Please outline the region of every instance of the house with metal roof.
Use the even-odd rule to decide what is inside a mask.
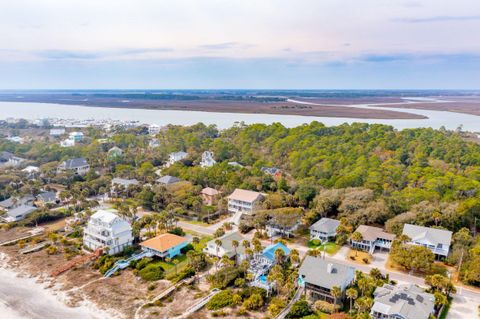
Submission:
[[[310,226],[310,240],[318,239],[322,242],[327,242],[335,239],[337,233],[336,231],[339,225],[340,225],[340,221],[334,219],[328,218],[322,218]]]
[[[161,177],[156,180],[157,183],[160,184],[167,186],[170,185],[180,182],[180,179],[176,177],[168,175],[166,175]]]
[[[171,153],[169,155],[169,158],[165,166],[168,167],[179,161],[180,161],[188,157],[188,153],[181,151],[177,152]]]
[[[65,172],[66,171],[70,171],[77,175],[83,175],[87,174],[90,169],[90,165],[88,163],[85,158],[75,158],[73,159],[69,159],[62,162],[57,168],[57,173]]]
[[[210,167],[216,164],[217,163],[215,159],[214,158],[214,153],[210,151],[206,151],[202,153],[202,155],[200,165],[202,167]]]
[[[161,258],[172,258],[180,254],[181,254],[181,249],[187,246],[189,242],[189,238],[179,236],[174,234],[165,233],[140,243],[143,251],[150,253]]]
[[[376,249],[381,249],[390,250],[392,243],[395,238],[395,235],[390,233],[385,232],[382,228],[363,225],[361,225],[354,231],[362,234],[362,240],[357,242],[351,239],[350,243],[353,248],[363,250],[373,254]]]
[[[37,208],[33,206],[29,205],[21,205],[7,211],[3,218],[6,222],[12,222],[19,221],[24,219],[29,215],[37,210]]]
[[[35,199],[32,195],[26,195],[22,197],[15,197],[13,196],[7,199],[0,202],[0,209],[3,210],[9,210],[17,207],[23,205],[31,206],[33,203]]]
[[[370,313],[374,319],[394,319],[398,318],[407,319],[428,319],[432,315],[434,315],[434,308],[435,298],[433,294],[427,293],[421,288],[413,284],[393,286],[386,283],[383,287],[378,287],[374,293],[374,303]]]
[[[299,275],[298,284],[305,287],[305,290],[309,298],[313,300],[318,300],[318,299],[333,303],[335,300],[331,293],[333,287],[337,287],[341,290],[343,297],[347,287],[351,285],[355,277],[355,268],[323,259],[319,257],[307,256],[306,257],[299,270]]]
[[[19,157],[9,152],[5,151],[1,152],[0,153],[0,166],[18,166],[22,164],[22,163],[26,161],[26,159]]]
[[[429,248],[437,257],[446,257],[448,256],[452,239],[452,232],[447,230],[432,228],[421,226],[409,224],[405,224],[403,230],[402,234],[408,236],[410,239],[410,244],[419,245]]]
[[[290,254],[290,249],[280,242],[277,243],[269,246],[268,246],[264,249],[262,253],[262,257],[266,259],[272,263],[276,263],[275,251],[279,250],[279,249],[283,251],[284,255],[288,257]]]

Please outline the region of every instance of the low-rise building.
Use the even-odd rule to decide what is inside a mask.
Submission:
[[[83,133],[78,131],[74,131],[74,132],[69,133],[69,139],[76,141],[74,142],[79,142],[83,140],[84,136],[84,134]]]
[[[50,129],[50,135],[56,137],[60,136],[64,134],[65,134],[65,128],[54,128]]]
[[[366,251],[373,254],[376,249],[390,250],[392,243],[395,238],[395,235],[390,233],[385,232],[384,230],[378,227],[367,226],[365,225],[361,225],[355,230],[362,235],[362,241],[357,242],[351,239],[351,246],[354,248]]]
[[[245,249],[242,244],[244,237],[238,232],[233,232],[224,235],[218,238],[222,244],[218,245],[216,243],[217,239],[209,241],[206,246],[203,250],[206,254],[220,258],[226,255],[230,259],[235,257],[238,263],[239,262],[245,259]],[[233,243],[235,241],[239,242],[239,246],[235,247]]]
[[[316,239],[321,241],[322,243],[327,242],[334,240],[337,234],[337,229],[340,224],[340,221],[334,219],[328,218],[322,218],[310,226],[310,239],[312,240]]]
[[[169,155],[169,158],[166,164],[167,168],[168,167],[179,161],[183,160],[183,159],[187,158],[188,154],[188,153],[181,151],[177,152],[171,153]]]
[[[4,210],[4,211],[8,210],[24,205],[29,206],[33,205],[33,203],[35,199],[32,195],[24,195],[26,196],[19,197],[15,197],[13,196],[7,199],[0,202],[0,210]]]
[[[210,187],[205,187],[207,188],[202,189],[201,194],[203,202],[206,205],[213,205],[218,199],[221,193],[215,189]]]
[[[403,235],[410,237],[410,244],[419,245],[429,248],[436,256],[440,258],[447,257],[449,253],[452,237],[452,232],[447,230],[426,227],[409,224],[405,224],[403,230]]]
[[[19,205],[21,206],[16,206],[16,207],[7,211],[3,218],[6,222],[12,222],[19,221],[24,219],[29,215],[37,210],[37,208],[33,206],[27,205]]]
[[[160,146],[160,142],[157,138],[153,138],[149,140],[149,147],[151,148],[155,148]]]
[[[217,163],[214,158],[214,153],[210,151],[206,151],[202,153],[202,155],[200,165],[202,167],[211,167]]]
[[[6,139],[11,142],[21,144],[25,143],[24,142],[24,138],[17,136],[13,136],[11,137],[7,137]]]
[[[231,162],[228,162],[228,165],[234,167],[241,168],[245,167],[243,165],[235,161]]]
[[[271,237],[279,236],[284,237],[293,237],[295,232],[300,224],[300,221],[296,219],[284,219],[278,218],[275,216],[266,222],[266,231],[268,236]]]
[[[65,160],[59,165],[57,169],[57,173],[65,172],[66,171],[70,171],[77,175],[83,175],[87,174],[90,169],[90,165],[88,163],[85,158],[75,158],[73,159]]]
[[[430,319],[434,314],[434,308],[435,298],[433,294],[427,293],[421,288],[413,284],[393,286],[386,283],[383,287],[376,288],[374,295],[374,303],[370,313],[373,319]]]
[[[157,179],[156,182],[159,184],[166,186],[174,184],[180,182],[180,179],[176,177],[168,175],[166,175]]]
[[[63,139],[60,143],[60,146],[65,148],[67,147],[71,147],[75,146],[75,140],[69,138],[64,140]]]
[[[121,253],[126,248],[133,244],[132,228],[129,222],[118,216],[116,210],[99,210],[91,216],[84,230],[84,235],[83,240],[84,246],[93,251],[103,247],[104,252],[111,255]]]
[[[161,128],[160,126],[155,124],[152,124],[148,126],[148,133],[151,135],[156,135],[161,132]]]
[[[116,146],[114,146],[108,150],[108,158],[110,159],[114,159],[122,157],[123,153],[122,149]]]
[[[145,241],[139,244],[143,250],[161,258],[172,258],[180,254],[181,254],[181,249],[187,246],[189,242],[188,238],[183,237],[173,234],[165,233]]]
[[[4,152],[0,152],[0,166],[14,166],[12,167],[18,166],[25,162],[27,160],[26,159],[16,156],[13,154],[9,152],[3,151]]]
[[[258,205],[264,197],[261,193],[253,191],[240,189],[236,189],[232,194],[228,196],[228,211],[234,213],[235,215],[232,221],[238,225],[243,214],[252,215],[254,214],[258,207]]]
[[[354,279],[355,275],[355,270],[353,267],[340,264],[317,257],[307,256],[306,257],[299,270],[299,285],[304,286],[306,293],[311,300],[323,300],[334,304],[335,299],[331,294],[333,287],[339,287],[343,297],[337,298],[337,302],[344,298],[345,291],[349,285],[350,286]]]
[[[113,178],[111,182],[111,194],[115,194],[119,191],[128,189],[128,187],[133,186],[139,185],[139,181],[135,179],[134,179],[133,179]]]
[[[35,204],[38,206],[44,206],[48,204],[56,204],[58,199],[57,198],[57,193],[53,191],[44,191],[42,192],[36,196],[36,200]]]
[[[261,171],[266,174],[270,175],[276,178],[280,178],[282,176],[281,171],[279,168],[275,167],[261,167]]]

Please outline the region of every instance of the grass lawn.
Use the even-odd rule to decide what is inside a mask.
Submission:
[[[207,243],[208,242],[213,239],[213,237],[207,236],[203,236],[201,237],[200,238],[200,242],[198,244],[192,243],[193,246],[196,251],[202,251],[202,249],[206,247]]]
[[[316,245],[313,244],[312,241],[309,241],[308,244],[308,248],[315,249],[317,249],[323,252],[324,250],[330,255],[334,255],[341,247],[335,243],[333,242],[328,242],[324,244]]]
[[[175,257],[174,257],[172,261],[172,262],[161,261],[155,262],[157,263],[162,266],[162,267],[165,271],[166,276],[167,275],[174,272],[175,270],[175,264],[174,266],[173,260],[178,260],[179,262],[177,265],[177,272],[179,272],[184,268],[186,267],[187,263],[187,259],[186,255],[179,255]]]
[[[352,249],[350,249],[347,256],[347,259],[360,264],[368,264],[371,263],[373,257],[366,252]],[[369,262],[365,263],[364,259],[369,260],[367,261]]]
[[[201,221],[189,220],[183,218],[179,219],[182,221],[190,224],[203,226],[206,227],[211,225],[207,223]]]

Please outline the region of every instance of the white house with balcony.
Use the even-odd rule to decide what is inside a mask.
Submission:
[[[202,153],[202,156],[200,164],[201,167],[211,167],[217,163],[214,158],[214,153],[210,151],[206,151]]]
[[[91,216],[84,230],[84,236],[83,240],[84,246],[91,250],[95,250],[99,248],[104,248],[105,253],[112,255],[120,253],[126,248],[132,245],[133,241],[132,230],[130,223],[118,216],[116,210],[112,209],[113,210],[99,210]]]
[[[339,220],[328,218],[322,218],[310,226],[310,239],[312,240],[316,239],[322,242],[327,242],[331,240],[334,240],[337,234],[336,230],[340,224]]]
[[[187,158],[188,154],[188,153],[181,151],[180,152],[176,152],[172,153],[169,154],[169,158],[165,166],[168,167],[179,161],[183,160],[183,159]]]
[[[83,140],[84,136],[84,134],[83,133],[78,131],[74,131],[74,132],[69,133],[69,139],[76,141],[74,142],[79,142]]]
[[[447,230],[432,228],[421,226],[409,224],[405,224],[403,230],[402,234],[408,236],[410,239],[410,244],[419,245],[429,248],[436,256],[440,258],[448,256],[450,248],[452,237],[452,232]]]
[[[261,193],[253,191],[240,189],[236,189],[228,198],[228,211],[235,214],[232,219],[232,222],[238,225],[243,214],[253,215],[259,204],[264,197],[265,196]]]
[[[366,251],[370,254],[373,254],[377,249],[384,250],[390,250],[392,243],[395,238],[395,235],[390,233],[385,232],[382,228],[363,225],[360,225],[355,232],[362,234],[362,240],[358,242],[351,239],[351,246],[354,248]]]

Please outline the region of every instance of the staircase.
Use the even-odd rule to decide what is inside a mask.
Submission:
[[[240,223],[241,218],[243,214],[243,212],[242,211],[238,211],[238,213],[237,211],[231,219],[231,222],[236,225],[238,226]]]
[[[129,266],[131,261],[141,259],[145,257],[152,257],[152,253],[148,252],[140,252],[142,253],[135,254],[130,257],[126,259],[120,260],[115,263],[113,267],[108,270],[104,275],[104,277],[109,277],[119,270],[125,269]]]

